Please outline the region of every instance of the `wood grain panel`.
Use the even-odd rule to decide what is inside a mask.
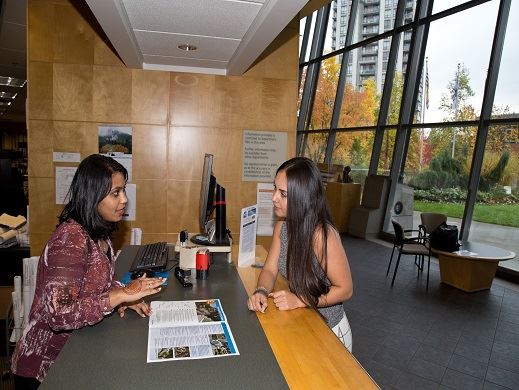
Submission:
[[[122,67],[126,67],[125,65],[118,56],[117,53],[112,50],[98,35],[94,35],[94,65],[105,65]]]
[[[54,122],[53,143],[53,148],[55,152],[73,152],[80,153],[81,159],[83,159],[90,155],[98,152],[98,131],[96,125],[88,122],[72,122],[58,121]]]
[[[76,9],[69,4],[54,4],[54,17],[55,23],[53,31],[54,62],[86,64],[94,64],[94,32],[86,20],[83,19]]]
[[[171,73],[170,86],[170,124],[178,126],[208,126],[217,127],[227,123],[230,115],[229,107],[227,103],[226,91],[217,87],[217,82],[226,78],[221,76],[197,74],[177,73]]]
[[[130,123],[131,119],[131,110],[132,70],[123,68],[95,65],[93,69],[93,119],[100,122]]]
[[[275,131],[293,131],[296,129],[297,107],[297,85],[296,81],[287,80],[263,79],[261,87],[261,104],[260,109],[261,114],[260,121],[263,129]],[[288,113],[293,113],[293,115],[285,115]]]
[[[167,130],[166,126],[141,125],[133,125],[133,132],[132,146],[133,152],[133,176],[134,180],[139,179],[159,179],[163,180],[166,176],[167,172]]]
[[[213,166],[213,171],[218,180],[224,181],[241,180],[242,142],[242,133],[237,130],[218,129],[212,128],[180,127],[170,127],[168,158],[168,179],[191,180],[200,180],[202,173],[204,157],[204,153],[209,153],[214,155]]]
[[[54,178],[29,178],[30,210],[30,225],[31,233],[53,233],[58,222],[57,218],[63,208],[63,205],[56,205],[55,198],[55,182]]]
[[[31,231],[30,236],[30,256],[40,256],[43,252],[43,250],[46,244],[50,238],[52,234],[52,232],[46,233],[35,233]]]
[[[143,233],[160,233],[166,231],[166,214],[167,210],[166,203],[167,198],[166,193],[167,184],[165,180],[161,179],[159,180],[133,180],[137,187],[137,213],[135,222],[133,222],[134,227],[138,227],[142,229]]]
[[[30,157],[30,164],[28,164],[28,173],[29,177],[53,177],[54,175],[52,160],[53,158],[53,136],[53,121],[30,120],[28,128],[28,153]]]
[[[30,62],[28,69],[28,77],[30,81],[27,85],[28,91],[28,115],[30,119],[53,119],[53,67],[52,63],[36,62]]]
[[[167,180],[167,233],[179,232],[186,229],[190,232],[199,232],[199,226],[198,222],[199,216],[199,207],[200,181],[191,181]]]
[[[247,71],[243,76],[247,77],[270,78],[292,80],[297,80],[298,76],[298,52],[299,30],[297,22],[297,28],[289,27],[285,28],[279,35],[264,51]]]
[[[132,72],[132,86],[131,121],[134,123],[145,123],[162,125],[167,123],[169,104],[170,77],[168,72],[150,71],[134,70]]]
[[[93,72],[92,65],[62,64],[54,62],[53,69],[53,119],[58,120],[64,120],[81,121],[92,120],[92,104]]]
[[[27,55],[28,61],[52,61],[54,56],[53,47],[53,30],[55,25],[54,14],[54,9],[49,3],[42,1],[28,0],[27,27],[27,34],[28,38],[27,47]]]
[[[258,107],[261,107],[262,83],[262,79],[248,78],[237,76],[230,76],[232,77],[216,78],[216,88],[225,92],[225,104],[228,110],[230,111],[224,121],[224,125],[229,128],[248,129],[259,129],[264,128],[265,123],[261,123],[261,112]]]

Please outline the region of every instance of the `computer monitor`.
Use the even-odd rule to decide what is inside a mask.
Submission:
[[[205,153],[202,173],[199,206],[199,226],[201,233],[191,237],[191,241],[200,245],[229,245],[228,231],[226,225],[225,188],[218,184],[212,170],[213,162],[213,155]],[[214,211],[215,218],[211,219]]]

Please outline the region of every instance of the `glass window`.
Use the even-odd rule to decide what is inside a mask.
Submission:
[[[371,48],[363,47],[365,48],[356,49],[349,53],[355,64],[360,62],[359,68],[352,67],[352,80],[365,80],[360,83],[361,87],[356,87],[357,82],[347,81],[343,92],[343,99],[339,119],[338,127],[343,128],[375,125],[380,102],[377,90],[376,81],[374,75],[374,65],[367,64],[361,64],[366,57],[370,58],[372,52]],[[367,56],[363,56],[360,61],[357,60],[358,55],[366,52]],[[360,78],[360,75],[365,75],[365,78]]]
[[[504,124],[490,127],[487,139],[477,197],[470,229],[469,240],[482,242],[519,253],[519,197],[519,125],[510,125]],[[500,262],[498,266],[519,271],[519,259]]]
[[[398,63],[397,68],[393,76],[393,85],[392,85],[390,102],[386,124],[390,124],[390,125],[398,123],[401,104],[404,85],[404,77],[403,68],[398,69]],[[402,42],[400,39],[400,47],[402,46]],[[387,61],[384,69],[385,70],[387,66]],[[391,72],[388,76],[391,77]]]
[[[382,145],[381,152],[378,164],[377,174],[382,175],[388,176],[390,174],[390,170],[393,156],[393,151],[395,142],[396,130],[392,129],[388,130],[385,130]]]
[[[519,117],[519,79],[517,76],[517,70],[519,63],[517,56],[518,48],[516,36],[519,34],[519,2],[513,1],[511,5],[500,68],[492,113],[492,118],[513,117]]]
[[[363,184],[368,171],[372,151],[374,136],[374,131],[351,131],[349,132],[338,132],[336,135],[336,140],[332,156],[332,162],[335,164],[344,165],[348,165],[352,168],[351,175],[354,182]]]
[[[316,133],[307,133],[304,140],[303,145],[303,153],[302,155],[311,159],[315,162],[319,163],[319,162],[323,163],[325,158],[328,136],[327,130],[326,132]]]
[[[457,120],[473,120],[479,117],[484,89],[497,12],[497,2],[490,2],[481,5],[436,21],[431,23],[426,52],[428,60],[429,86],[429,107],[425,113],[425,122],[437,122]],[[479,26],[474,29],[467,26]]]
[[[334,105],[341,64],[340,63],[340,56],[335,56],[322,61],[320,68],[318,81],[314,101],[310,125],[309,129],[315,129],[317,130],[330,128]]]

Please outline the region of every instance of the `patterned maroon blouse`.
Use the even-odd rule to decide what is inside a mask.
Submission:
[[[102,251],[97,243],[91,239],[81,225],[74,221],[67,221],[58,227],[47,244],[39,260],[35,294],[29,317],[29,322],[25,327],[23,334],[14,351],[11,368],[13,373],[26,377],[32,377],[42,381],[73,330],[98,323],[113,310],[110,306],[108,293],[111,289],[122,285],[114,279],[114,268],[115,264],[112,243],[107,239],[110,249],[110,258]]]

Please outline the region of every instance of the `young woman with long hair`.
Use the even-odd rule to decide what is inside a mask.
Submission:
[[[256,289],[248,301],[249,310],[264,312],[267,306],[268,298],[272,297],[276,307],[281,310],[290,310],[306,307],[316,309],[345,346],[351,351],[352,347],[352,339],[351,332],[342,303],[352,296],[353,288],[349,264],[338,232],[334,226],[329,213],[319,170],[309,158],[297,157],[287,161],[278,168],[274,183],[273,205],[276,216],[280,219],[275,225],[272,242],[265,264],[259,276]],[[273,291],[278,272],[287,279],[289,290]]]

